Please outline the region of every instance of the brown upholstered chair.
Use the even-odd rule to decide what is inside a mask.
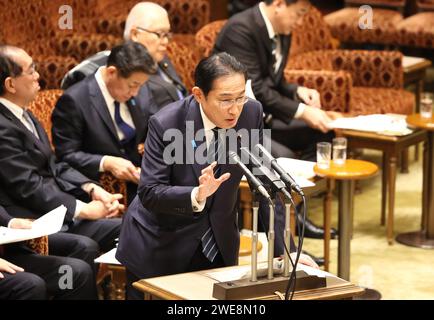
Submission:
[[[220,31],[226,22],[228,20],[218,20],[210,23],[204,26],[197,32],[195,36],[195,40],[196,46],[200,49],[203,56],[205,57],[209,56],[214,46],[217,37]]]
[[[42,236],[42,237],[31,239],[26,241],[26,245],[32,250],[37,253],[43,255],[47,255],[49,254],[48,237],[49,236]]]
[[[337,38],[342,42],[360,44],[375,44],[392,45],[396,43],[396,25],[403,20],[403,13],[406,2],[405,0],[372,0],[368,1],[362,0],[346,0],[346,8],[331,13],[326,16],[325,20],[329,26],[333,36]],[[361,29],[359,26],[359,21],[362,15],[359,11],[360,5],[369,5],[373,7],[373,29]]]
[[[201,55],[199,50],[194,44],[189,46],[184,43],[175,41],[171,41],[168,46],[167,51],[168,56],[173,64],[175,69],[188,90],[190,91],[194,85],[194,71],[197,65],[201,58]]]
[[[330,49],[333,45],[333,38],[320,12],[313,7],[306,15],[300,27],[294,30],[289,59],[285,71],[285,77],[288,81],[315,88],[320,92],[323,107],[327,110],[341,111],[356,114],[386,113],[390,112],[405,114],[411,113],[414,109],[414,95],[402,89],[403,85],[402,54],[398,52],[351,50]]]
[[[210,5],[208,0],[179,0],[175,1],[171,0],[151,0],[165,8],[168,12],[172,32],[184,34],[194,34],[204,25],[210,21]],[[127,0],[125,1],[114,1],[103,7],[97,25],[98,32],[112,34],[116,36],[122,36],[126,17],[127,17],[128,13],[138,1],[136,0]]]
[[[418,0],[416,1],[418,13],[407,18],[402,21],[397,25],[399,44],[403,46],[417,47],[430,49],[434,48],[434,0]]]

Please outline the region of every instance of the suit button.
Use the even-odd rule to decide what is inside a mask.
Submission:
[[[122,148],[119,150],[123,153],[125,153],[125,149],[123,148]]]

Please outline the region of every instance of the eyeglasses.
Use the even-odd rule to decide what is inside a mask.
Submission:
[[[245,96],[234,99],[228,100],[218,101],[219,107],[223,109],[228,109],[232,106],[235,105],[239,106],[243,105],[248,101],[248,97]]]
[[[166,39],[171,40],[173,36],[173,33],[171,32],[159,32],[148,30],[144,28],[140,27],[136,27],[137,30],[147,32],[155,35],[161,40],[163,38],[168,38]]]
[[[27,70],[22,72],[22,73],[16,76],[16,77],[25,76],[33,76],[35,75],[37,71],[36,70],[36,64],[33,62]]]

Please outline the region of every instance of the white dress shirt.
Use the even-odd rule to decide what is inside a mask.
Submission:
[[[115,108],[114,104],[115,100],[109,92],[105,82],[104,81],[102,75],[102,68],[105,67],[100,67],[95,74],[95,78],[101,92],[115,127],[119,140],[121,140],[125,138],[124,134],[119,128],[116,123],[115,118]],[[124,103],[120,103],[120,113],[122,120],[126,123],[131,127],[135,129],[135,126],[130,112],[128,106]],[[99,168],[99,172],[103,172],[103,166],[106,155],[101,160]]]
[[[273,27],[265,12],[265,8],[266,4],[264,2],[260,2],[259,5],[259,9],[262,17],[265,23],[268,34],[271,41],[275,38],[273,37],[278,36],[275,32]],[[274,70],[275,74],[278,71],[283,59],[282,50],[282,46],[280,37],[277,37],[277,44],[276,49],[272,52],[274,53],[276,62],[274,66]],[[306,105],[303,103],[299,103],[297,110],[294,116],[297,119],[301,117],[304,111]]]
[[[200,104],[200,111],[204,127],[207,151],[210,145],[210,144],[214,137],[214,132],[213,134],[212,128],[213,130],[216,126],[206,115],[203,110],[202,106]],[[198,191],[198,187],[194,187],[191,193],[191,200],[192,204],[193,212],[199,212],[203,210],[206,203],[206,200],[201,202],[197,202],[196,197]]]

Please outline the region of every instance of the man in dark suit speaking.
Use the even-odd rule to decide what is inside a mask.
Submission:
[[[127,268],[127,297],[140,299],[142,295],[131,286],[132,282],[144,278],[233,265],[238,264],[239,234],[236,218],[237,189],[243,173],[239,168],[227,162],[227,154],[220,158],[222,153],[213,150],[216,141],[222,141],[227,129],[242,130],[262,135],[262,108],[260,103],[245,98],[245,68],[233,57],[223,52],[205,59],[200,62],[195,71],[195,85],[192,95],[178,102],[172,103],[150,118],[148,135],[145,144],[146,151],[143,158],[141,176],[137,197],[133,201],[124,217],[116,258]],[[180,134],[174,139],[168,137],[176,128]],[[171,149],[174,144],[183,148]]]
[[[251,78],[252,90],[256,98],[264,107],[266,125],[271,129],[271,135],[272,139],[299,153],[301,160],[316,161],[316,143],[322,141],[331,141],[334,132],[329,131],[328,123],[331,121],[330,114],[321,109],[320,95],[316,90],[294,84],[287,83],[284,77],[284,70],[288,60],[291,40],[291,33],[301,18],[311,8],[308,0],[266,0],[253,7],[231,17],[220,32],[216,40],[214,52],[226,52],[234,56],[247,67],[249,80]],[[300,213],[297,218],[299,223],[305,223],[306,231],[305,237],[324,238],[324,230],[316,225],[307,218],[305,222]],[[331,235],[333,239],[336,235],[336,230],[332,228]]]

